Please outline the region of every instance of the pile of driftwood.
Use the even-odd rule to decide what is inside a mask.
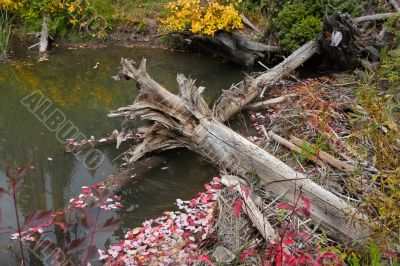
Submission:
[[[313,219],[321,223],[332,237],[342,242],[357,241],[368,236],[368,232],[360,226],[361,222],[369,221],[367,217],[360,213],[350,204],[289,166],[259,146],[227,127],[224,123],[256,98],[265,93],[274,83],[290,73],[317,53],[324,55],[328,61],[339,65],[343,64],[353,67],[361,65],[367,58],[378,59],[372,56],[381,44],[377,40],[377,36],[367,36],[357,27],[357,23],[386,18],[393,15],[388,13],[378,17],[365,17],[353,19],[345,14],[337,13],[325,19],[324,32],[319,40],[308,42],[278,65],[264,73],[255,77],[247,77],[243,81],[224,92],[211,110],[202,97],[202,89],[196,87],[195,82],[178,73],[177,79],[180,89],[179,95],[174,95],[150,77],[146,69],[146,59],[142,61],[138,68],[133,61],[126,59],[121,60],[122,69],[119,76],[134,80],[140,92],[133,104],[111,112],[110,117],[125,117],[120,138],[136,133],[136,119],[149,120],[151,125],[146,131],[143,141],[126,152],[126,160],[130,166],[149,153],[183,147],[200,154],[228,173],[223,179],[223,184],[231,186],[241,182],[246,182],[245,177],[249,172],[257,175],[266,191],[270,195],[286,202],[304,207],[304,203],[296,202],[296,195],[303,194],[309,201]],[[274,235],[273,229],[251,198],[242,195],[245,201],[246,212],[254,225],[265,239],[272,239]],[[354,171],[354,166],[339,161],[326,154],[319,154],[315,161],[322,160],[344,171]],[[267,133],[270,137],[294,150],[300,145],[299,140],[292,138],[290,142],[272,132]],[[238,193],[244,194],[239,188]]]

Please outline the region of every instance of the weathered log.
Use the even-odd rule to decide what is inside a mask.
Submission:
[[[288,95],[283,95],[275,98],[251,104],[246,105],[244,108],[245,109],[251,109],[256,110],[265,108],[271,105],[283,102],[287,99],[289,98],[298,96],[298,94],[286,94]]]
[[[47,15],[45,13],[42,18],[42,23],[40,35],[39,48],[39,60],[37,61],[44,61],[48,59],[47,50],[48,52],[49,38],[48,19]]]
[[[344,161],[342,161],[336,158],[330,154],[321,150],[317,150],[316,153],[316,157],[328,163],[334,167],[345,172],[351,173],[355,171],[355,167],[351,165]],[[294,136],[291,136],[290,139],[293,143],[300,147],[301,147],[303,143],[311,147],[310,143],[304,140],[302,140]]]
[[[397,2],[397,0],[389,0],[390,3],[394,9],[398,12],[400,12],[400,8]]]
[[[194,48],[195,47],[205,53],[220,56],[229,62],[246,67],[253,66],[256,61],[266,57],[270,53],[275,53],[280,51],[280,47],[267,45],[251,41],[239,33],[234,33],[222,31],[215,34],[215,36],[211,37],[192,35],[186,37],[190,47]]]
[[[290,73],[305,62],[318,51],[319,45],[317,41],[310,41],[298,49],[282,62],[265,73],[253,79],[249,78],[245,80],[240,86],[232,90],[224,91],[221,98],[214,109],[214,114],[217,119],[222,122],[226,121],[234,114],[241,110],[246,105],[262,93],[266,88]]]
[[[302,153],[302,151],[301,147],[296,145],[271,131],[269,133],[268,131],[268,136],[275,141],[291,150],[296,152],[300,154]],[[310,155],[308,159],[312,161],[316,164],[320,166],[324,166],[324,164],[321,159],[316,156],[312,155]]]
[[[241,17],[242,21],[244,25],[258,33],[261,33],[261,31],[252,23],[251,22],[247,17],[242,14]]]
[[[233,173],[244,176],[248,171],[258,174],[267,191],[276,196],[284,194],[283,200],[293,203],[297,197],[301,194],[310,199],[312,212],[314,218],[321,221],[337,238],[353,241],[365,236],[358,223],[354,221],[349,221],[349,217],[364,219],[354,208],[330,192],[321,187],[302,174],[297,172],[287,165],[223,124],[211,112],[192,80],[188,80],[181,74],[177,78],[180,89],[179,97],[169,92],[151,78],[146,70],[146,63],[144,59],[139,68],[135,69],[130,60],[122,59],[122,74],[127,77],[136,81],[140,92],[133,105],[123,108],[112,113],[111,116],[122,116],[129,120],[141,119],[153,121],[152,130],[146,134],[143,143],[130,150],[131,161],[136,161],[148,152],[184,147],[205,157],[217,165],[228,169]],[[129,134],[131,129],[124,127],[123,132]],[[129,113],[126,108],[130,108]]]
[[[398,12],[394,12],[390,13],[383,13],[370,15],[358,17],[353,19],[352,21],[356,24],[369,21],[373,21],[386,20],[393,17],[400,16],[400,13]]]
[[[243,190],[240,184],[241,184],[238,177],[229,175],[224,175],[221,179],[221,183],[227,187],[229,187],[233,189],[240,195],[244,202],[243,210],[266,241],[273,241],[276,237],[275,231],[271,225],[261,212],[253,201],[251,194],[247,195]]]

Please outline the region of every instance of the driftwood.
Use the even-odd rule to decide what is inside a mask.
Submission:
[[[122,116],[133,124],[135,119],[149,120],[153,122],[151,129],[145,135],[143,142],[129,151],[130,161],[134,162],[149,152],[172,149],[182,146],[203,156],[222,168],[229,169],[231,173],[245,176],[246,172],[252,172],[258,174],[267,191],[276,196],[284,194],[282,199],[291,203],[301,194],[310,199],[313,217],[322,222],[329,231],[339,239],[353,241],[365,236],[357,222],[349,220],[349,217],[364,219],[354,208],[330,192],[321,187],[302,174],[295,171],[287,165],[220,122],[219,118],[215,117],[200,94],[193,81],[179,74],[177,80],[180,87],[180,92],[179,96],[170,93],[150,77],[146,70],[146,60],[143,60],[139,68],[134,68],[131,61],[122,58],[122,69],[121,74],[127,78],[136,80],[140,92],[133,105],[121,109],[111,113],[110,117]],[[122,131],[128,135],[133,128],[126,127]]]
[[[280,47],[267,45],[251,41],[239,33],[234,33],[223,31],[217,33],[212,37],[193,35],[188,36],[184,39],[187,40],[190,48],[196,48],[205,53],[220,56],[229,62],[246,67],[253,66],[257,60],[263,59],[271,53],[275,53],[280,51]]]
[[[236,191],[240,195],[244,202],[243,210],[263,237],[266,241],[273,241],[276,236],[274,229],[258,208],[252,199],[252,194],[247,195],[245,191],[243,191],[239,177],[228,175],[224,175],[221,179],[221,183],[227,187],[230,187]]]

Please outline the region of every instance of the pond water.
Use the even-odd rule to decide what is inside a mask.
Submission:
[[[148,71],[154,79],[173,92],[177,92],[176,73],[182,73],[198,80],[196,85],[206,87],[205,98],[211,104],[227,86],[242,79],[242,69],[227,65],[205,56],[174,52],[158,49],[112,47],[114,48],[79,49],[56,48],[52,51],[49,62],[35,63],[36,55],[20,51],[9,64],[0,64],[0,187],[7,187],[6,177],[4,171],[6,163],[31,164],[36,168],[24,178],[24,182],[18,192],[18,210],[21,217],[34,210],[62,209],[70,199],[81,193],[81,187],[100,182],[116,171],[123,148],[116,150],[113,145],[102,148],[105,159],[98,169],[87,170],[81,160],[63,152],[62,145],[51,131],[21,103],[21,99],[35,91],[40,91],[53,104],[53,108],[59,108],[72,123],[86,136],[101,137],[119,128],[121,120],[108,118],[107,113],[111,110],[132,103],[138,92],[132,81],[115,81],[110,78],[117,73],[121,56],[131,58],[138,62],[143,58],[148,59]],[[113,233],[96,235],[96,244],[101,248],[109,241],[115,241],[123,235],[127,228],[132,228],[139,225],[146,219],[158,216],[165,210],[175,209],[175,198],[189,199],[202,189],[202,185],[218,172],[200,157],[187,151],[181,150],[162,154],[164,163],[148,172],[135,183],[124,185],[121,189],[124,207],[116,212],[124,219],[120,229]],[[9,240],[9,234],[1,234],[0,239],[0,265],[16,265],[18,261],[15,251],[16,242]],[[0,201],[3,219],[0,227],[15,226],[16,222],[12,202],[8,197],[2,197]],[[41,264],[32,254],[28,254],[30,264]],[[57,240],[57,235],[49,233],[48,237]]]

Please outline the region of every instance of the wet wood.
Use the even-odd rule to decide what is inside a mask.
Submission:
[[[310,199],[313,218],[323,223],[330,234],[343,241],[354,241],[365,235],[354,219],[364,219],[354,208],[332,193],[323,188],[256,145],[223,124],[210,110],[194,84],[193,80],[187,79],[182,75],[178,75],[177,79],[180,89],[179,96],[172,94],[151,78],[146,70],[146,60],[143,61],[137,70],[130,61],[123,58],[121,75],[136,81],[140,92],[133,105],[112,112],[111,116],[121,116],[126,118],[125,125],[130,125],[123,128],[123,133],[130,134],[136,119],[148,120],[152,121],[153,125],[150,131],[146,133],[143,143],[130,149],[127,155],[133,163],[150,152],[184,147],[203,156],[221,168],[228,169],[232,173],[244,176],[248,171],[259,175],[266,191],[276,196],[283,195],[282,200],[293,203],[300,194]]]

